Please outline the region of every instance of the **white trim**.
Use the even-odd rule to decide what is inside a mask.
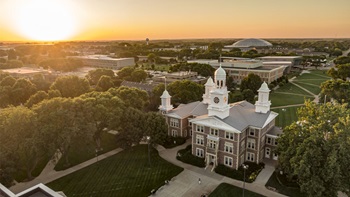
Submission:
[[[227,124],[219,119],[215,117],[207,117],[203,118],[198,118],[190,120],[190,122],[201,125],[208,127],[214,127],[220,130],[230,131],[236,133],[240,133],[242,132],[238,130]]]
[[[63,196],[59,194],[51,189],[45,185],[41,183],[38,184],[32,187],[17,194],[16,196],[20,196],[25,195],[25,194],[37,189],[39,189],[45,192],[53,197],[61,197]]]
[[[270,114],[265,123],[262,127],[263,128],[267,127],[265,126],[267,125],[272,121],[278,116],[278,113],[275,112],[270,110]]]
[[[226,166],[233,167],[233,158],[232,157],[224,156],[224,165]],[[231,159],[231,166],[230,164],[226,164],[226,160],[230,161]],[[229,161],[228,163],[230,163]]]
[[[0,183],[0,191],[6,194],[7,196],[11,197],[15,197],[17,196],[13,193],[11,192],[13,191],[11,191]]]

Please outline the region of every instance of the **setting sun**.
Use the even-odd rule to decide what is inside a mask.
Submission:
[[[14,28],[23,36],[33,40],[48,41],[52,41],[63,40],[71,38],[76,32],[76,22],[74,17],[74,13],[69,9],[71,7],[70,2],[66,1],[62,1],[32,0],[19,5],[18,10],[18,14],[14,20]]]

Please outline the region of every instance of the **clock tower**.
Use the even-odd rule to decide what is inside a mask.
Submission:
[[[220,66],[215,72],[214,77],[214,81],[215,85],[212,91],[210,91],[210,95],[209,97],[210,99],[208,107],[208,115],[211,116],[217,116],[222,119],[223,119],[229,116],[229,108],[230,108],[228,104],[228,93],[226,83],[226,74],[225,70],[221,67],[221,63]]]

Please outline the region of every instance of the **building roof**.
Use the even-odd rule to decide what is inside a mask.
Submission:
[[[200,121],[205,119],[212,118],[216,119],[222,122],[240,132],[247,128],[249,126],[261,128],[265,125],[267,121],[274,120],[270,117],[276,117],[277,113],[270,111],[266,114],[262,113],[255,113],[255,105],[252,104],[246,101],[242,101],[230,104],[230,109],[229,116],[224,119],[220,119],[219,117],[212,117],[208,116],[208,105],[198,101],[187,104],[182,104],[177,108],[170,111],[167,116],[178,118],[184,118],[192,115],[197,117],[191,120],[192,122]]]
[[[286,60],[288,59],[289,61],[295,59],[299,59],[303,57],[299,56],[265,56],[263,57],[259,57],[256,59],[263,59],[261,60],[268,59],[281,59],[279,60],[283,59],[287,59]]]
[[[154,87],[155,87],[155,85],[143,83],[133,82],[127,81],[123,81],[121,84],[121,86],[132,87],[138,88],[142,90],[144,90],[150,93],[152,92]]]
[[[245,39],[238,41],[227,47],[240,48],[257,47],[268,47],[273,45],[269,42],[261,39],[257,39],[251,38],[249,39]]]
[[[278,136],[282,134],[283,132],[281,128],[276,126],[275,126],[270,130],[269,130],[267,134],[269,135]]]

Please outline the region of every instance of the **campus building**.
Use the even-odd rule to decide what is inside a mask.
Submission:
[[[240,40],[236,42],[231,45],[227,45],[223,47],[226,49],[230,49],[229,50],[236,48],[239,49],[243,52],[248,51],[252,49],[255,49],[264,48],[264,49],[272,47],[273,45],[269,42],[265,40],[252,38],[248,38],[250,39],[246,39]]]
[[[101,68],[116,69],[120,69],[127,66],[134,66],[135,64],[134,58],[112,58],[105,55],[90,55],[86,56],[73,56],[69,58],[77,59],[81,60],[85,66],[96,67]]]
[[[243,162],[248,161],[259,163],[263,161],[264,158],[268,159],[277,160],[277,156],[274,152],[278,136],[282,133],[281,129],[275,126],[275,119],[278,114],[270,110],[269,91],[267,83],[263,83],[258,91],[258,99],[255,104],[244,101],[228,104],[228,92],[226,84],[226,72],[221,66],[215,71],[214,81],[210,77],[205,85],[205,90],[202,101],[198,101],[187,104],[182,104],[175,108],[171,105],[171,97],[166,89],[161,97],[161,104],[159,108],[160,112],[165,116],[168,127],[168,134],[172,136],[178,136],[191,138],[192,142],[192,154],[200,157],[205,158],[206,166],[214,168],[219,164],[223,164],[229,167],[237,169]]]
[[[187,80],[192,81],[199,84],[204,84],[208,78],[200,76],[197,72],[189,71],[180,71],[178,72],[174,72],[165,74],[160,76],[154,77],[152,78],[154,83],[164,83],[166,79],[166,83],[170,83],[181,80]]]
[[[240,84],[242,80],[246,77],[251,73],[258,75],[262,80],[269,84],[274,81],[283,76],[284,72],[290,64],[286,63],[272,64],[264,64],[263,61],[259,60],[240,58],[225,57],[227,58],[221,58],[222,63],[217,60],[196,60],[190,62],[204,63],[208,64],[217,69],[221,66],[226,72],[232,78],[235,83]]]

